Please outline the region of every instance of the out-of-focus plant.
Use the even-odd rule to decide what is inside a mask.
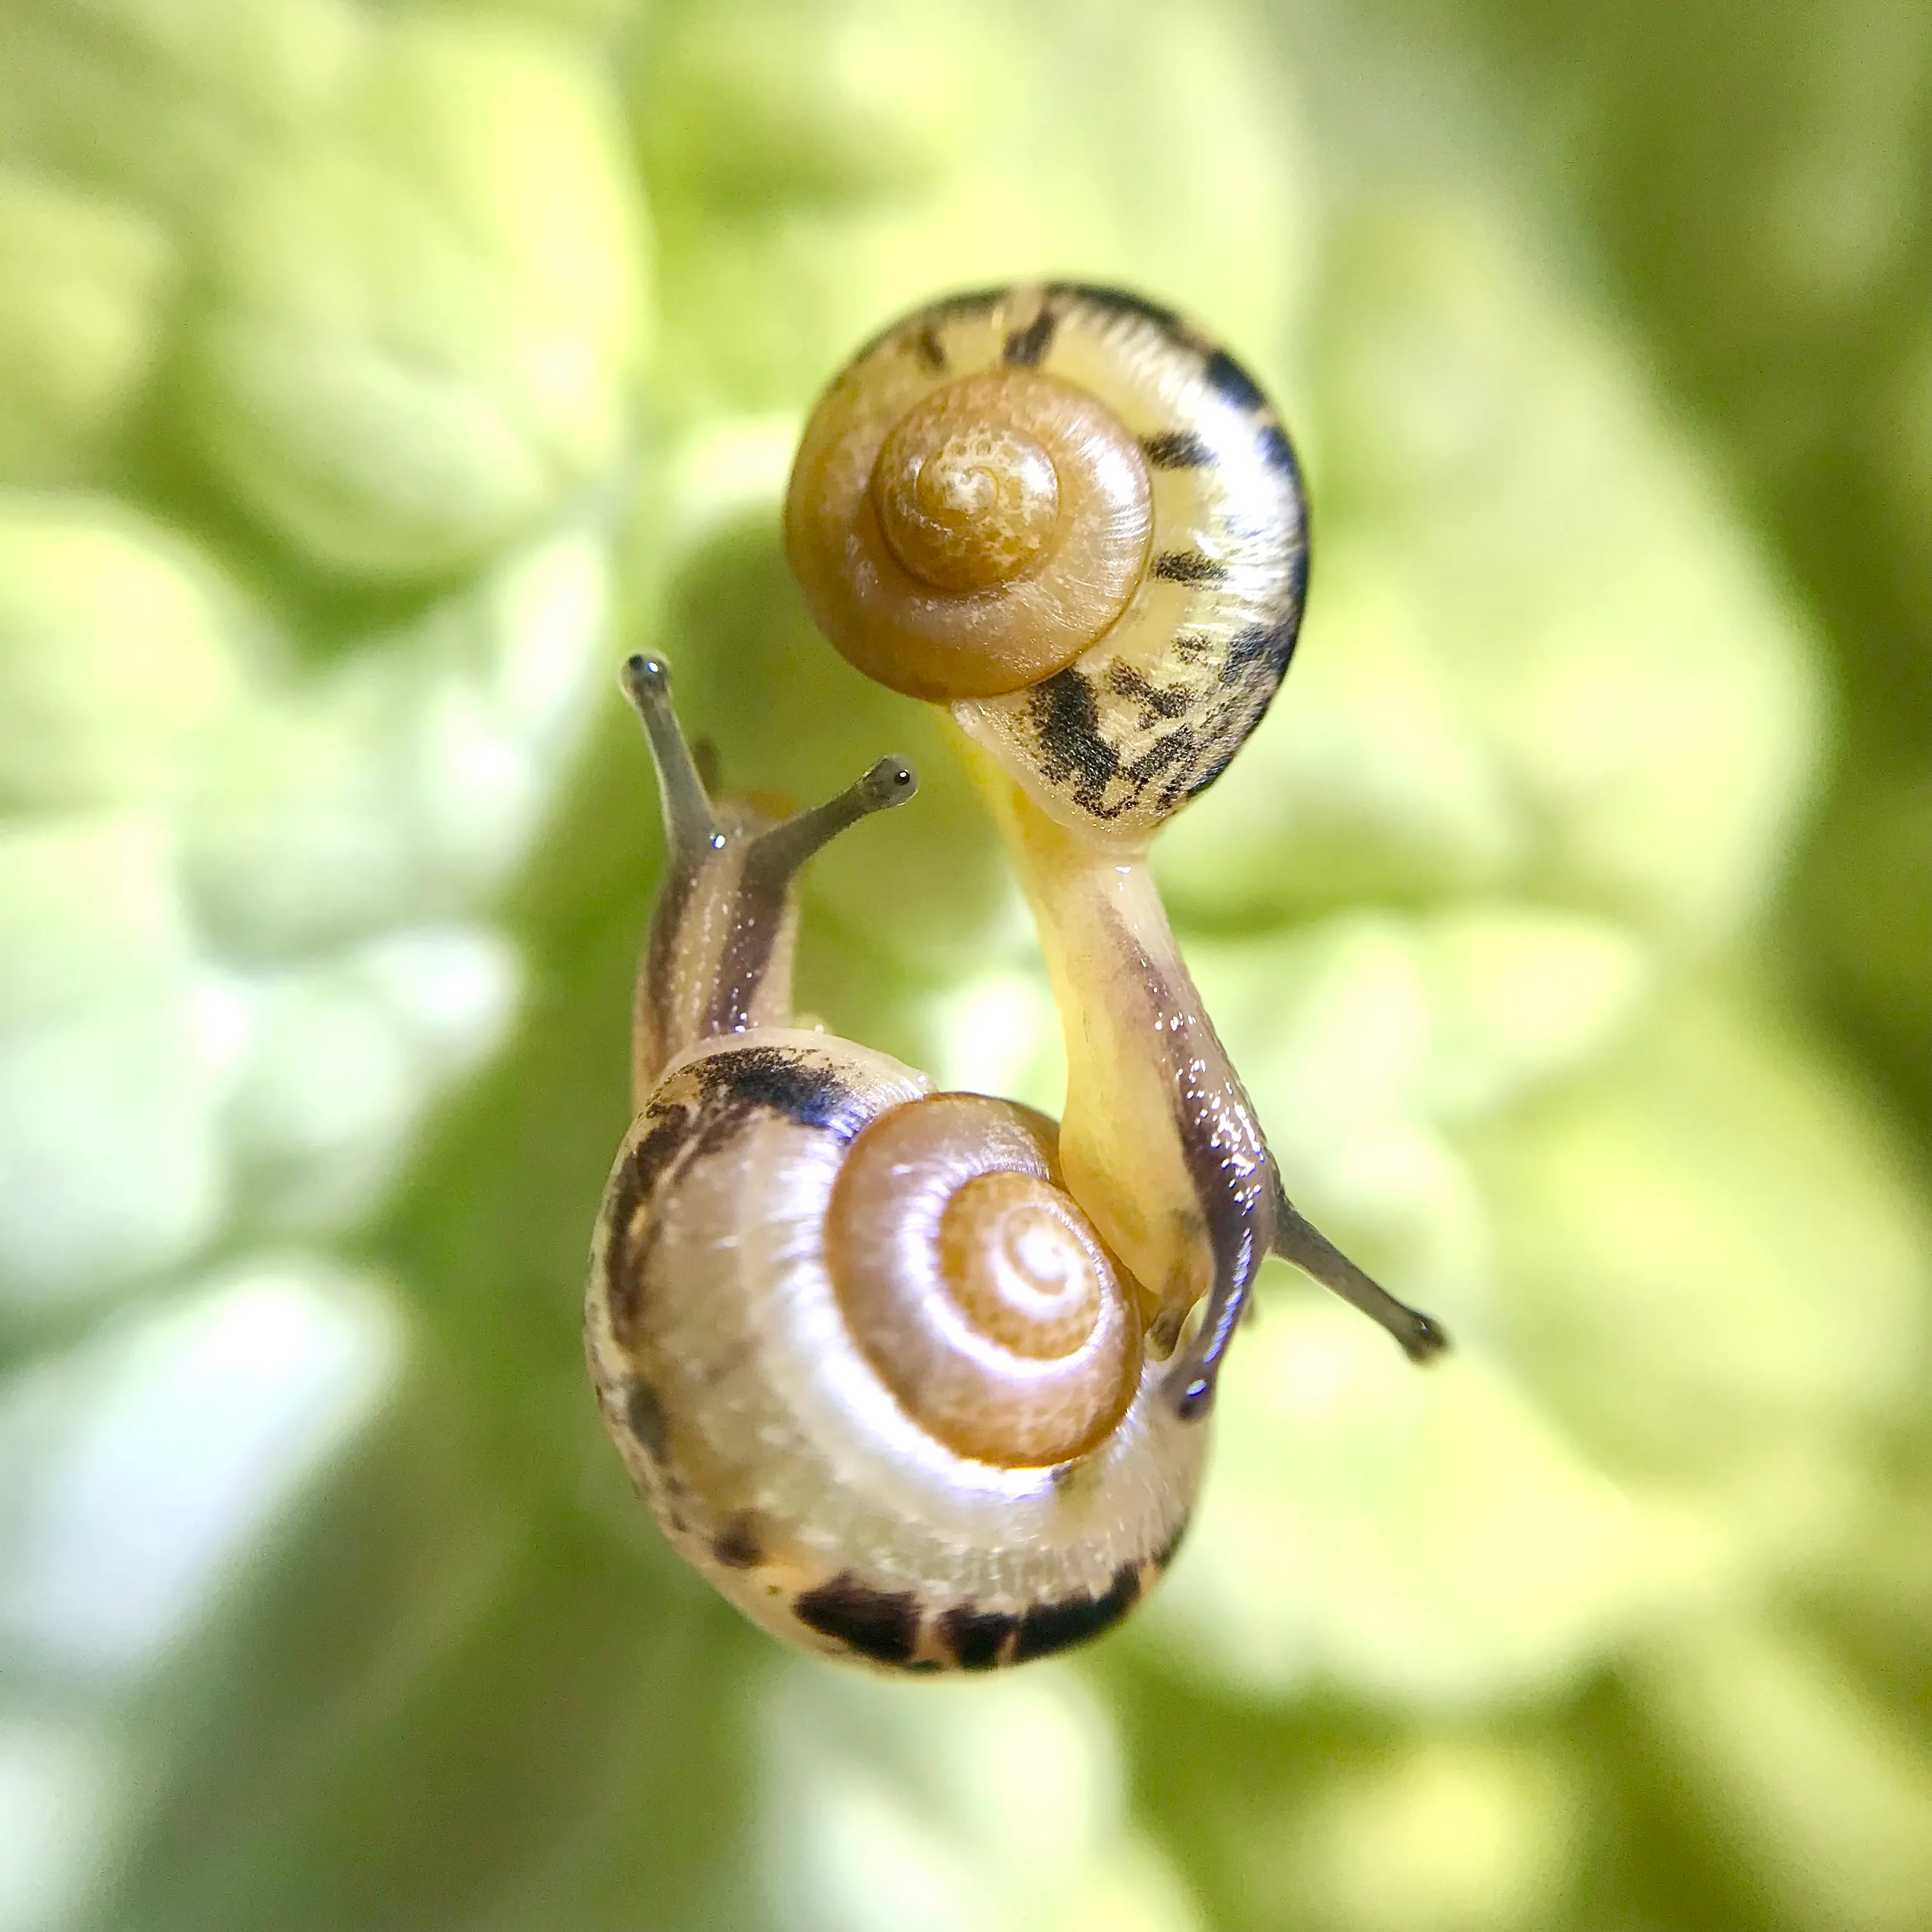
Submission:
[[[0,1928],[1916,1928],[1932,1890],[1932,1451],[1924,1402],[1932,1243],[1924,1208],[1932,1028],[1932,364],[1928,20],[1904,0],[1748,10],[1075,0],[928,10],[873,0],[15,0],[0,15]],[[1207,1501],[1180,1564],[1137,1627],[1078,1663],[964,1686],[883,1686],[781,1657],[667,1558],[597,1432],[574,1333],[587,1230],[623,1111],[626,984],[657,856],[648,778],[610,674],[642,642],[674,659],[686,710],[745,782],[816,796],[890,746],[919,757],[928,788],[813,878],[805,1003],[943,1078],[1054,1102],[1057,1048],[1029,928],[937,732],[816,644],[783,573],[774,509],[802,410],[842,357],[903,304],[945,288],[1045,273],[1124,281],[1199,312],[1280,393],[1309,460],[1318,556],[1302,655],[1263,732],[1157,855],[1191,958],[1299,1197],[1462,1346],[1428,1376],[1283,1274],[1233,1358]]]

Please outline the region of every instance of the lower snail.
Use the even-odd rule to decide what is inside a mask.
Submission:
[[[924,1076],[881,1053],[794,1024],[789,1006],[799,870],[832,836],[914,794],[914,773],[889,758],[837,797],[790,818],[709,795],[674,713],[664,666],[636,656],[623,674],[655,758],[670,856],[639,972],[633,1030],[635,1118],[613,1166],[593,1243],[586,1348],[604,1417],[629,1469],[674,1546],[754,1622],[806,1649],[896,1672],[990,1669],[1049,1654],[1096,1636],[1130,1610],[1164,1571],[1186,1526],[1202,1476],[1215,1380],[1264,1256],[1282,1254],[1384,1325],[1418,1361],[1447,1345],[1437,1324],[1388,1294],[1298,1215],[1179,954],[1144,858],[1156,826],[1216,777],[1268,706],[1292,652],[1305,580],[1305,515],[1292,449],[1259,392],[1232,359],[1168,311],[1118,291],[1052,284],[950,298],[896,324],[835,382],[806,430],[787,506],[787,548],[814,617],[858,667],[908,694],[949,704],[996,810],[1040,926],[1070,1060],[1064,1120],[980,1094],[934,1093]]]

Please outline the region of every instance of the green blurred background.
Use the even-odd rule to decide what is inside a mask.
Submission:
[[[1911,1931],[1932,1924],[1932,13],[1919,1],[1214,1],[3,0],[0,46],[0,1927],[6,1932],[1505,1932]],[[576,1337],[586,1234],[625,1114],[626,987],[659,851],[649,770],[611,674],[640,644],[674,661],[686,714],[743,782],[817,795],[893,748],[927,773],[920,803],[829,854],[812,884],[801,998],[838,1028],[964,1083],[1055,1102],[1058,1048],[1028,925],[934,725],[816,644],[782,570],[774,509],[803,407],[850,350],[904,304],[950,287],[1038,274],[1123,281],[1197,314],[1280,395],[1308,460],[1318,556],[1302,656],[1264,729],[1156,855],[1188,953],[1304,1204],[1463,1345],[1428,1376],[1283,1270],[1234,1358],[1205,1504],[1169,1584],[1115,1640],[998,1682],[896,1687],[788,1658],[668,1557],[600,1435]]]

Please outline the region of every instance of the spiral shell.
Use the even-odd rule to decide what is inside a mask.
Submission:
[[[1160,1573],[1184,1525],[1202,1472],[1206,1435],[1160,1398],[1160,1369],[1142,1360],[1132,1294],[1076,1205],[1052,1192],[1051,1122],[983,1096],[932,1094],[922,1076],[883,1054],[814,1032],[755,1028],[674,1064],[634,1124],[614,1168],[594,1250],[586,1348],[608,1422],[670,1540],[751,1617],[788,1640],[891,1669],[982,1668],[1038,1656],[1090,1636],[1126,1612]],[[976,1258],[950,1282],[942,1275],[962,1241]]]
[[[1015,1467],[1048,1466],[1086,1454],[1118,1422],[1136,1388],[1141,1356],[1136,1307],[1088,1218],[1066,1192],[1054,1149],[1055,1124],[1020,1106],[972,1094],[943,1094],[895,1108],[866,1127],[848,1150],[831,1203],[826,1234],[829,1270],[853,1336],[903,1407],[949,1448],[976,1460]]]
[[[838,381],[807,429],[788,496],[788,544],[794,568],[822,627],[860,670],[905,694],[938,701],[1012,693],[1064,668],[1126,609],[1145,572],[1152,524],[1150,482],[1142,450],[1098,400],[1055,379],[1024,369],[990,370],[938,382],[916,356],[869,358]]]
[[[952,297],[902,320],[868,346],[832,385],[808,424],[787,499],[787,548],[809,609],[832,643],[866,674],[908,694],[950,702],[960,724],[1060,821],[1136,844],[1216,778],[1264,713],[1287,668],[1298,628],[1306,580],[1306,516],[1298,467],[1286,434],[1252,381],[1231,357],[1169,310],[1111,289],[1054,283]]]

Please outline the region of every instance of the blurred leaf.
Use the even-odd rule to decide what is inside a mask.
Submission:
[[[343,572],[412,577],[466,565],[527,527],[616,456],[639,346],[643,267],[638,196],[622,172],[614,102],[587,62],[538,34],[483,21],[440,25],[431,17],[398,25],[370,58],[345,108],[259,169],[220,213],[206,308],[191,331],[183,426],[245,506],[300,550]]]
[[[1932,943],[1924,934],[1929,642],[1927,16],[1903,0],[1762,8],[1068,0],[943,11],[850,0],[13,0],[0,19],[0,1925],[5,1931],[895,1927],[1910,1932],[1930,1887],[1923,1386],[1932,1281],[1924,1162],[1801,1002],[1842,1022],[1922,1129]],[[576,1340],[586,1235],[625,1114],[629,982],[659,851],[649,767],[608,675],[624,650],[661,647],[732,783],[821,796],[889,749],[920,765],[921,800],[832,852],[808,886],[801,1004],[946,1080],[1056,1104],[1060,1049],[1028,922],[939,721],[866,686],[814,640],[782,567],[775,509],[810,394],[897,309],[942,289],[1040,273],[1120,280],[1196,313],[1286,400],[1316,498],[1318,560],[1302,660],[1252,748],[1161,842],[1158,861],[1206,994],[1302,1204],[1461,1344],[1431,1375],[1284,1273],[1233,1354],[1200,1517],[1156,1603],[1087,1664],[948,1687],[889,1685],[781,1657],[667,1552],[600,1435]]]

